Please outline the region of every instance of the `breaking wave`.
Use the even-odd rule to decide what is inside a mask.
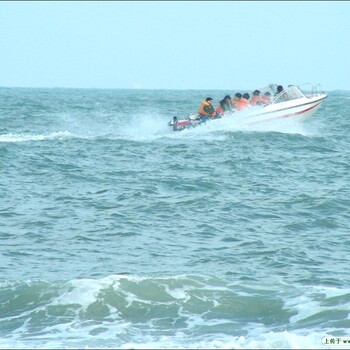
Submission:
[[[333,322],[327,321],[326,315],[335,314],[334,304],[342,304],[344,308],[350,303],[350,291],[327,287],[310,287],[310,291],[306,294],[295,286],[280,286],[280,296],[271,288],[267,286],[251,287],[213,276],[187,275],[156,277],[121,275],[112,275],[101,279],[76,279],[66,282],[28,281],[19,283],[9,281],[1,285],[0,293],[1,299],[6,301],[2,308],[0,346],[18,348],[31,346],[50,348],[79,346],[80,341],[90,348],[102,347],[135,348],[296,348],[319,348],[322,337],[332,332],[332,323],[339,328],[342,322],[345,334],[347,326],[346,312],[338,312]],[[311,333],[307,331],[307,324],[316,326]],[[7,334],[7,339],[1,336]]]

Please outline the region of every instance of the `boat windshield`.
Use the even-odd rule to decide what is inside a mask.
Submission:
[[[290,85],[281,92],[282,93],[277,94],[277,90],[278,84],[270,84],[266,86],[258,89],[261,93],[261,95],[263,95],[268,92],[273,98],[273,99],[272,103],[274,104],[283,102],[291,100],[299,99],[307,96],[302,92],[298,86],[294,85]],[[253,94],[253,92],[250,93]]]
[[[278,103],[286,101],[291,100],[297,99],[305,97],[305,96],[298,87],[290,84],[286,90],[284,90],[274,98],[273,103]]]

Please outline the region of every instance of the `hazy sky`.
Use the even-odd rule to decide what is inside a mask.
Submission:
[[[350,89],[350,2],[334,1],[202,1],[185,1],[65,2],[0,2],[0,87],[61,87],[116,88],[183,89],[251,89],[271,83],[291,84],[320,83],[324,90]]]

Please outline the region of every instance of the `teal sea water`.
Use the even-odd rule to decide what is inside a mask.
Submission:
[[[350,92],[334,90],[313,117],[301,125],[289,119],[251,126],[242,126],[234,116],[224,122],[175,133],[168,129],[167,123],[173,115],[187,115],[196,111],[201,100],[209,95],[217,102],[230,91],[207,91],[40,89],[0,88],[0,348],[326,348],[320,340],[325,336],[350,336],[350,211]]]

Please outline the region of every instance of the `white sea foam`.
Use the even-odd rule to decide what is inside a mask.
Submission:
[[[290,318],[290,322],[295,323],[299,322],[315,315],[321,312],[334,310],[334,307],[323,303],[329,298],[350,294],[350,289],[338,289],[333,287],[315,286],[305,293],[299,295],[295,297],[285,301],[285,307],[293,310],[297,312],[295,315]],[[346,303],[341,306],[342,309],[349,308],[350,303]],[[315,295],[319,296],[315,301]],[[323,295],[323,299],[319,297]]]
[[[57,139],[61,140],[63,139],[75,137],[75,135],[67,131],[61,131],[59,132],[55,132],[47,134],[14,134],[12,133],[0,135],[0,142],[9,143],[21,142],[40,141],[52,140]]]
[[[295,323],[301,320],[303,320],[315,314],[324,310],[325,308],[321,307],[319,302],[315,301],[314,301],[309,297],[305,295],[302,295],[288,301],[285,303],[286,307],[291,308],[293,308],[298,313],[290,318],[290,322]]]
[[[100,326],[101,332],[95,336],[90,333],[97,327],[89,326],[82,328],[69,327],[72,325],[63,325],[51,327],[50,331],[43,335],[32,336],[25,341],[13,337],[12,339],[0,339],[0,348],[62,348],[66,347],[73,348],[85,348],[94,349],[109,348],[132,349],[158,349],[162,348],[193,349],[300,349],[331,348],[322,344],[322,339],[324,333],[311,332],[307,334],[299,334],[287,331],[277,332],[268,332],[251,334],[244,336],[231,336],[222,334],[202,336],[196,340],[189,340],[188,335],[182,332],[177,332],[172,336],[164,336],[140,335],[140,339],[130,342],[124,342],[120,343],[119,337],[127,333],[129,324],[118,324],[113,323],[107,329],[105,324]],[[60,337],[56,337],[59,331]],[[69,338],[74,337],[74,341]]]
[[[303,335],[285,331],[281,332],[266,332],[259,334],[257,333],[245,336],[230,336],[221,334],[214,336],[205,336],[195,342],[189,341],[185,334],[178,332],[176,337],[160,337],[159,339],[151,341],[126,343],[121,346],[122,349],[128,349],[132,348],[137,349],[168,348],[172,348],[185,349],[189,348],[194,349],[274,349],[278,348],[291,349],[303,349],[326,348],[322,343],[321,340],[324,335],[323,333],[319,333],[311,332],[307,335]]]
[[[169,132],[169,128],[163,117],[159,115],[153,114],[144,114],[140,115],[133,115],[128,118],[130,119],[124,119],[123,122],[119,123],[117,130],[115,130],[114,134],[116,137],[133,141],[151,141],[159,138],[164,136]]]
[[[184,300],[185,302],[189,300],[190,298],[190,297],[187,292],[187,288],[176,288],[171,290],[168,286],[166,286],[165,291],[171,296],[176,299],[180,300]]]
[[[313,288],[316,292],[325,294],[325,295],[327,299],[329,298],[338,297],[343,295],[350,294],[350,289],[341,289],[334,287],[318,286],[314,286]]]
[[[56,298],[51,302],[51,305],[56,305],[79,304],[85,306],[87,306],[96,301],[98,294],[103,286],[103,282],[99,281],[95,281],[90,279],[81,279],[79,280],[74,280],[68,283],[69,290],[65,292]]]

